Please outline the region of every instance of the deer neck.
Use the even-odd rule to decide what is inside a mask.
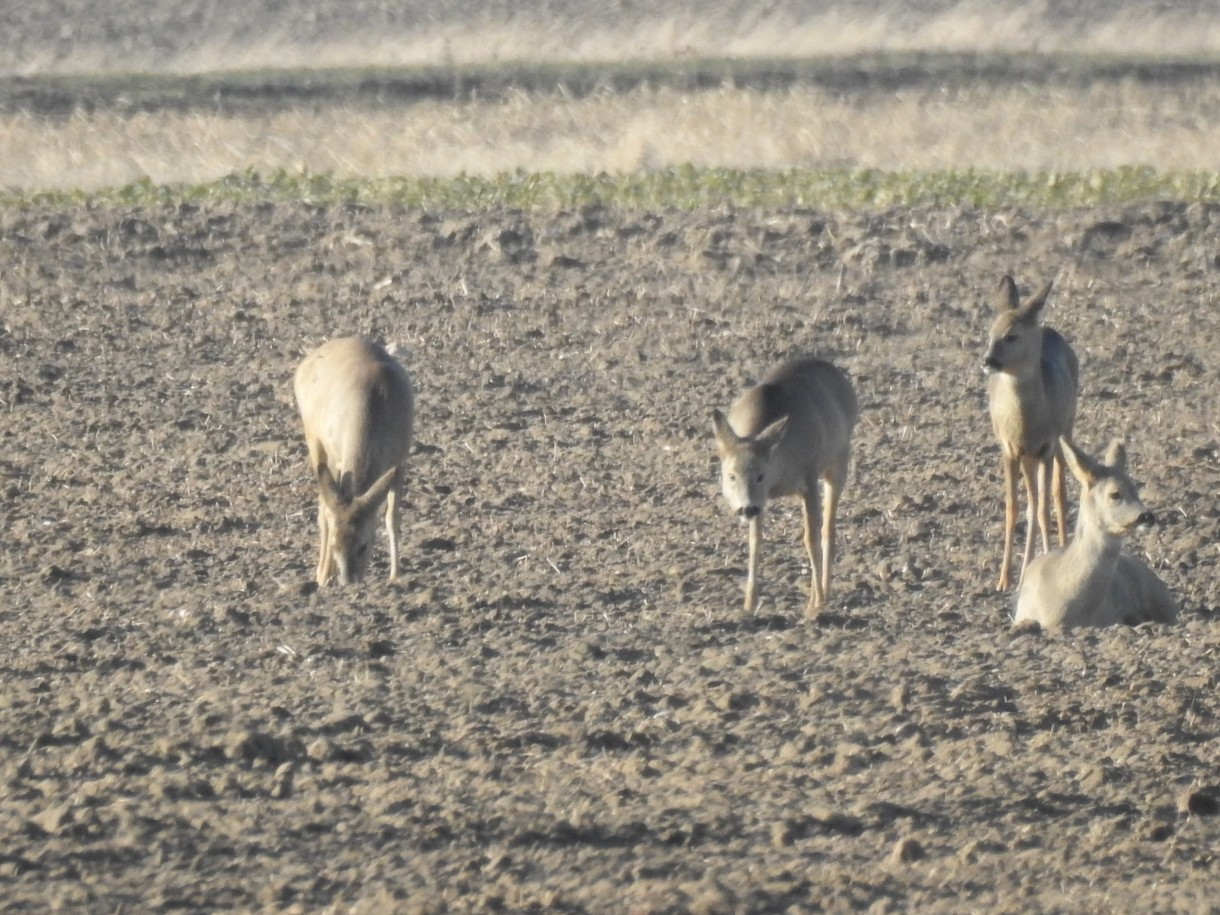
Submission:
[[[1033,366],[1025,366],[1018,372],[999,372],[991,376],[990,387],[991,415],[998,436],[1018,453],[1035,453],[1045,446],[1048,432],[1046,428],[1050,411],[1039,363],[1035,360]]]
[[[1101,596],[1107,593],[1108,584],[1115,574],[1121,550],[1122,537],[1106,532],[1097,520],[1094,510],[1082,502],[1082,507],[1072,542],[1065,548],[1060,566],[1065,583],[1073,586],[1080,593]]]
[[[1040,406],[1045,403],[1046,395],[1040,353],[1017,366],[1015,371],[1004,371],[997,373],[998,383],[1006,388],[1023,403]]]

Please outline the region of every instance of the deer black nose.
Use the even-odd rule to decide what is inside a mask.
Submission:
[[[996,371],[1000,368],[1000,363],[994,357],[988,357],[983,360],[982,368],[985,373],[989,372]]]
[[[761,512],[761,508],[757,506],[751,505],[743,508],[740,513],[745,519],[752,519],[758,516]]]
[[[1156,517],[1152,512],[1147,511],[1140,514],[1137,520],[1137,525],[1143,527],[1155,526],[1156,522]]]

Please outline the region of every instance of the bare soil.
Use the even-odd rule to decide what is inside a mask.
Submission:
[[[214,204],[181,207],[16,209],[0,214],[0,642],[0,893],[5,911],[923,911],[1209,911],[1219,875],[1220,430],[1216,415],[1220,208],[1169,203],[1066,213],[949,209],[860,214],[801,210],[664,212],[421,212],[379,207]],[[1000,556],[1001,488],[979,366],[995,282],[1007,270],[1025,287],[1058,276],[1047,318],[1074,342],[1084,367],[1078,441],[1095,452],[1121,434],[1159,525],[1127,545],[1157,568],[1184,606],[1180,625],[1047,636],[1009,633],[1011,596],[992,591]],[[806,584],[796,505],[777,504],[764,553],[762,610],[742,614],[746,533],[719,500],[709,416],[780,357],[814,351],[845,367],[863,405],[830,606],[816,623],[801,620]],[[289,387],[296,362],[324,338],[350,331],[402,347],[420,397],[399,584],[389,585],[381,541],[370,581],[319,592],[312,583],[315,499]]]

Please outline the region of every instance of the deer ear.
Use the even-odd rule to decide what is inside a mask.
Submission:
[[[353,501],[352,506],[353,513],[358,516],[374,510],[378,507],[393,485],[397,482],[399,467],[391,467],[363,493]]]
[[[318,464],[317,477],[320,495],[324,504],[330,509],[332,513],[337,513],[346,503],[346,499],[328,466],[324,462]]]
[[[1066,465],[1076,479],[1084,486],[1092,485],[1099,475],[1102,468],[1088,455],[1074,446],[1068,438],[1060,437],[1060,444],[1061,451]]]
[[[769,451],[779,443],[788,425],[789,417],[786,415],[766,426],[754,439],[762,447]]]
[[[1127,456],[1124,444],[1121,440],[1115,438],[1110,443],[1106,452],[1104,459],[1105,464],[1121,472],[1126,472]]]
[[[718,448],[724,454],[740,441],[740,440],[728,422],[726,416],[718,409],[714,409],[712,416],[714,433]]]
[[[1002,313],[1017,309],[1019,305],[1018,291],[1014,279],[1009,275],[1004,275],[1000,281],[995,300],[995,311]]]
[[[1037,292],[1022,305],[1020,309],[1022,318],[1033,321],[1039,315],[1046,303],[1052,288],[1053,281],[1047,281]]]

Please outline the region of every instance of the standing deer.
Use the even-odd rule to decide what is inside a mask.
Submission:
[[[1137,524],[1153,524],[1156,520],[1140,500],[1136,486],[1126,472],[1126,455],[1122,443],[1113,441],[1102,464],[1079,450],[1065,438],[1060,447],[1070,470],[1083,486],[1076,532],[1069,546],[1038,557],[1028,568],[1019,590],[1015,622],[1035,621],[1048,631],[1081,626],[1105,626],[1148,622],[1171,623],[1177,620],[1177,605],[1163,582],[1139,560],[1120,552],[1123,537]]]
[[[328,341],[306,356],[295,373],[294,390],[319,491],[318,521],[320,545],[316,574],[318,585],[325,587],[336,574],[341,585],[359,580],[367,568],[377,512],[384,500],[390,556],[390,580],[398,578],[398,508],[405,482],[405,463],[412,440],[414,413],[413,387],[406,370],[380,346],[355,336]]]
[[[991,327],[989,346],[982,365],[988,376],[989,406],[993,427],[1001,446],[1005,488],[1004,554],[996,590],[1009,589],[1014,539],[1018,513],[1017,476],[1023,477],[1027,501],[1026,543],[1021,568],[1022,575],[1033,557],[1035,529],[1040,529],[1043,551],[1050,550],[1048,478],[1052,475],[1060,547],[1066,543],[1065,474],[1059,439],[1070,436],[1075,419],[1079,374],[1078,359],[1068,342],[1054,329],[1039,325],[1039,317],[1053,284],[1049,281],[1022,305],[1013,278],[1005,275],[1000,283],[997,305],[998,314]]]
[[[811,587],[805,614],[812,619],[827,597],[835,545],[835,514],[846,481],[850,455],[850,441],[858,416],[857,398],[847,375],[830,363],[814,358],[799,358],[774,368],[760,383],[741,394],[726,416],[718,410],[713,411],[713,426],[720,459],[722,492],[729,506],[749,523],[748,576],[745,591],[745,610],[752,613],[758,605],[758,569],[764,507],[768,499],[797,494],[803,499],[804,544],[811,564]],[[815,534],[821,517],[821,556],[815,551]],[[825,481],[825,506],[821,504],[820,482]]]

